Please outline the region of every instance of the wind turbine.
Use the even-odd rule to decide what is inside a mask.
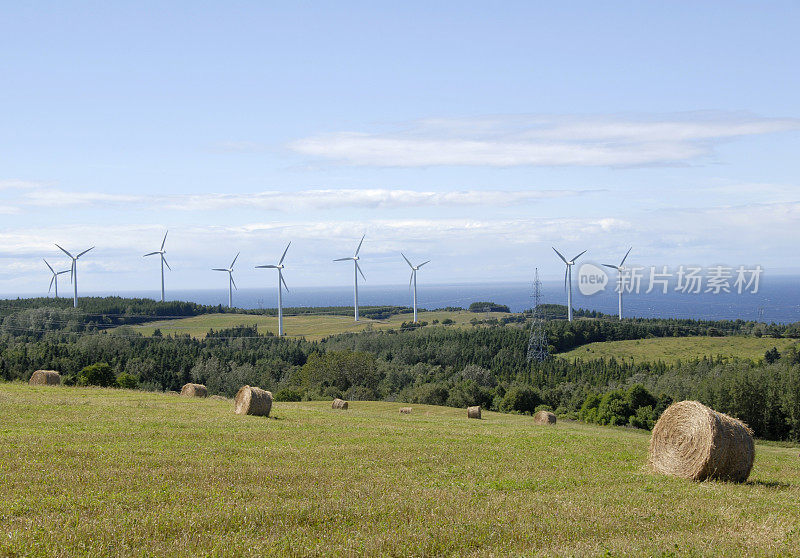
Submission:
[[[568,321],[572,322],[572,316],[573,312],[572,305],[572,292],[571,273],[571,269],[577,259],[587,251],[585,250],[568,261],[560,252],[553,247],[553,249],[566,266],[565,275],[565,290],[567,290],[568,296]]]
[[[279,330],[278,335],[283,337],[283,324],[282,301],[282,289],[285,287],[288,293],[289,290],[283,277],[282,272],[285,267],[283,264],[285,257],[291,243],[290,242],[284,251],[277,265],[266,265],[256,266],[256,268],[261,268],[278,269],[278,322],[279,320],[278,328]]]
[[[55,285],[55,298],[58,298],[58,275],[67,273],[71,270],[65,270],[57,272],[51,266],[47,261],[43,259],[44,262],[52,273],[52,276],[48,292],[49,293]]]
[[[632,246],[626,253],[622,260],[618,266],[611,264],[602,264],[606,267],[618,270],[618,296],[619,316],[620,321],[623,316],[623,295],[622,274],[625,269],[623,266],[625,261],[632,249]]]
[[[94,246],[74,256],[69,252],[62,247],[55,243],[56,246],[72,259],[70,279],[73,284],[74,292],[74,306],[76,309],[78,305],[77,268],[77,261],[80,257],[94,248]]]
[[[366,280],[364,275],[358,263],[359,259],[359,252],[364,240],[365,235],[363,235],[353,257],[349,257],[336,259],[333,261],[347,261],[352,260],[354,263],[354,311],[355,321],[359,321],[358,292],[358,273],[361,273],[362,278]]]
[[[411,269],[411,275],[409,284],[409,288],[411,288],[413,282],[413,314],[414,312],[413,322],[416,323],[417,321],[417,283],[416,278],[418,269],[431,261],[429,260],[424,262],[416,266],[415,267],[401,251],[401,254]]]
[[[164,275],[164,265],[166,264],[167,268],[171,271],[171,268],[165,258],[165,254],[166,252],[164,248],[168,232],[167,231],[164,236],[161,246],[160,250],[146,254],[142,257],[152,256],[157,254],[160,255],[161,265],[161,302],[165,302]]]
[[[238,290],[238,288],[235,283],[232,276],[233,268],[236,260],[238,259],[239,253],[238,253],[228,268],[212,268],[216,271],[228,272],[229,276],[229,302],[228,307],[231,308],[232,306],[232,291],[234,287]]]

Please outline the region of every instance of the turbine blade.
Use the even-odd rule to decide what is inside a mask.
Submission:
[[[346,257],[348,258],[341,258],[333,260],[334,261],[343,261],[354,260],[354,258],[350,257]]]
[[[50,293],[52,289],[53,284],[56,278],[56,277],[54,274],[51,278],[50,285],[48,291],[48,293]]]
[[[171,268],[168,263],[165,257],[162,254],[162,259],[164,263],[170,271],[172,271]]]
[[[568,263],[564,256],[557,250],[553,247],[553,249],[555,252],[564,263],[566,264]]]
[[[283,262],[287,252],[291,244],[291,242],[289,242],[280,259],[278,265],[281,265]]]
[[[365,236],[365,233],[362,237],[361,241],[360,241],[356,251],[355,252],[354,257],[358,256],[359,252],[364,240]]]
[[[361,275],[364,280],[366,281],[366,279],[363,273],[363,272],[358,264],[357,260],[355,263],[356,267],[356,268]]]
[[[402,257],[403,257],[409,266],[413,269],[413,266],[406,256],[401,252]]]
[[[230,278],[231,282],[233,286],[237,291],[238,289],[238,288],[236,284],[234,279],[233,278],[231,273]]]
[[[75,276],[76,268],[76,264],[74,259],[73,258],[72,265],[70,271],[70,282],[72,285],[74,274]]]
[[[163,251],[164,249],[166,239],[168,234],[168,230],[167,230],[162,241],[162,242],[160,250]]]
[[[565,271],[564,282],[564,286],[565,292],[567,289],[567,279],[569,266],[568,268],[568,265]]]
[[[64,271],[60,271],[55,274],[57,275],[64,274],[70,272],[70,270],[62,270]]]
[[[619,267],[615,265],[611,264],[601,264],[604,266],[609,268],[618,270],[619,272]]]
[[[230,269],[233,269],[233,267],[240,254],[241,253],[237,253],[236,257],[233,260],[230,266]]]
[[[277,269],[277,266],[275,265],[262,265],[260,266],[254,266],[257,268],[262,268]]]
[[[428,263],[430,263],[431,260],[427,260],[429,261],[426,261],[418,265],[417,268],[418,269]]]
[[[230,271],[228,269],[216,268],[212,268],[212,270],[217,271],[222,271],[226,272]]]
[[[579,258],[582,255],[588,251],[586,250],[584,250],[576,256],[571,260],[573,262]]]
[[[66,250],[62,247],[57,244],[55,244],[56,246],[71,258],[73,258],[72,254]]]
[[[158,252],[153,252],[143,255],[143,257],[151,256],[153,255],[160,254],[160,252],[156,251]]]
[[[409,289],[411,288],[413,280],[414,274],[414,272],[412,271],[410,276],[409,285]]]
[[[75,259],[79,258],[86,253],[95,248],[94,246],[90,248],[89,248],[78,254],[75,258]]]
[[[55,274],[56,272],[54,270],[47,261],[43,259],[44,262],[50,270],[51,272]]]
[[[619,265],[619,267],[622,267],[625,261],[630,253],[632,249],[632,247],[630,247]]]
[[[280,273],[280,278],[283,285],[287,292],[289,292],[289,289],[283,277],[282,273]]]

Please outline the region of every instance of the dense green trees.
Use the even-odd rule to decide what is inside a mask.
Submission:
[[[709,359],[677,364],[621,362],[615,359],[571,363],[557,357],[541,363],[529,363],[525,358],[528,330],[513,322],[465,329],[442,325],[335,336],[316,343],[258,334],[256,327],[240,327],[210,332],[203,341],[184,335],[143,337],[127,326],[105,331],[107,325],[142,319],[146,314],[216,311],[216,307],[176,304],[162,308],[156,302],[119,299],[96,299],[96,309],[120,311],[112,315],[68,308],[54,300],[39,308],[26,301],[5,309],[0,328],[0,378],[27,380],[34,369],[57,369],[68,383],[177,390],[188,381],[204,382],[211,392],[231,396],[245,383],[271,390],[278,401],[321,398],[378,399],[462,407],[477,404],[489,409],[529,413],[546,404],[561,415],[604,424],[649,428],[671,400],[694,399],[746,421],[762,438],[800,440],[800,353],[794,345],[783,353],[770,350],[763,362]],[[600,320],[552,321],[547,324],[548,337],[554,348],[566,349],[592,341],[709,334],[797,335],[797,325],[771,326],[749,322],[696,322],[685,320]]]

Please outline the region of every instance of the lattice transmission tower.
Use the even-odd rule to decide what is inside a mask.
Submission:
[[[541,362],[545,360],[549,357],[548,344],[545,328],[546,317],[542,308],[541,281],[539,280],[538,269],[536,267],[534,280],[532,316],[530,334],[527,352],[527,361],[532,361]]]

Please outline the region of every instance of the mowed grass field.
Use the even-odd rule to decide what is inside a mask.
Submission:
[[[397,314],[385,320],[377,320],[361,317],[358,323],[354,321],[353,316],[331,315],[301,315],[284,317],[284,330],[287,337],[304,337],[309,340],[318,340],[324,337],[342,333],[363,331],[368,328],[377,329],[399,328],[403,322],[411,322],[414,314]],[[149,322],[132,328],[148,337],[158,328],[164,334],[187,334],[199,338],[204,337],[210,329],[218,330],[243,325],[258,325],[259,334],[269,332],[278,334],[278,316],[267,316],[225,313],[227,314],[209,314],[172,320]],[[476,319],[482,320],[510,316],[506,313],[476,313],[465,311],[432,311],[419,313],[418,320],[430,323],[434,320],[452,319],[455,323],[448,327],[473,327],[469,320]]]
[[[692,482],[651,474],[646,467],[648,432],[561,422],[554,427],[534,426],[530,417],[485,413],[484,420],[467,420],[465,410],[415,405],[412,415],[400,415],[395,403],[352,402],[350,411],[331,411],[329,402],[275,403],[272,418],[233,415],[231,402],[133,391],[0,384],[0,556],[394,556],[751,555],[800,554],[800,459],[797,448],[758,445],[755,465],[749,483]]]
[[[673,364],[679,360],[685,361],[697,358],[722,356],[758,360],[763,359],[764,353],[774,347],[781,351],[796,343],[798,340],[733,336],[723,337],[698,337],[675,337],[600,342],[588,344],[558,355],[569,360],[581,359],[585,360],[606,359],[613,357],[619,360],[632,360],[636,362],[653,362],[662,361]]]

